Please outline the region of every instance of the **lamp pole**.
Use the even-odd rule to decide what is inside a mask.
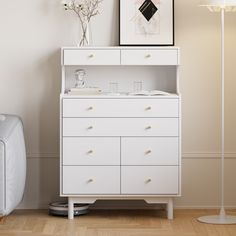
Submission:
[[[225,110],[225,35],[224,37],[225,29],[225,8],[222,7],[221,10],[221,204],[220,217],[224,218],[226,214],[225,215],[224,199],[225,195],[224,197],[224,170],[225,162],[224,164],[225,154],[225,114],[224,116]]]
[[[226,6],[226,0],[222,0],[222,2],[220,5],[220,0],[207,0],[208,4],[206,6],[212,11],[216,11],[220,10],[221,14],[221,174],[220,187],[221,195],[220,193],[221,199],[221,204],[220,211],[219,215],[215,215],[205,216],[199,217],[198,220],[199,221],[203,223],[214,224],[236,224],[236,216],[226,215],[225,208],[225,172],[225,13],[227,9],[231,10],[235,9],[236,7],[236,0],[230,0],[230,1]],[[232,9],[228,8],[232,6]],[[229,4],[230,3],[231,5],[229,6]]]

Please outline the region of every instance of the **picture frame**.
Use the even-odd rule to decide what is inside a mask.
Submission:
[[[120,46],[174,46],[174,0],[120,0],[119,6],[120,8],[120,14],[119,12],[120,21],[119,42]]]

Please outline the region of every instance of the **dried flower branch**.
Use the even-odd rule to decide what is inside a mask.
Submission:
[[[86,36],[86,34],[89,21],[90,23],[91,18],[99,14],[99,13],[98,9],[99,5],[103,0],[72,0],[68,1],[62,1],[62,4],[65,10],[70,10],[75,12],[75,13],[78,17],[80,21],[82,29],[82,38],[80,42],[80,46],[87,44],[88,44],[88,39]]]

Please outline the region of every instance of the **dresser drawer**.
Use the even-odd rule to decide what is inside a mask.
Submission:
[[[63,117],[178,117],[179,115],[179,105],[178,107],[179,99],[163,98],[159,98],[157,99],[63,99]]]
[[[83,194],[120,194],[120,167],[108,166],[99,167],[97,166],[63,166],[63,194],[72,194],[76,195]]]
[[[63,136],[99,136],[178,136],[178,125],[179,121],[178,118],[63,118]]]
[[[121,166],[121,194],[143,194],[166,195],[178,195],[178,183],[179,179],[178,172],[178,166],[144,166],[140,167],[134,166]]]
[[[65,49],[64,52],[63,57],[63,61],[64,65],[119,65],[120,63],[120,50],[92,50],[94,49],[88,50],[90,49],[82,50],[75,50]]]
[[[121,53],[121,64],[124,65],[178,65],[178,50],[176,49],[169,49],[151,50],[153,49],[148,50],[146,49],[134,50],[130,49],[132,50],[122,50]]]
[[[85,137],[81,138],[77,137],[63,137],[63,165],[120,165],[120,138],[99,138]]]
[[[179,137],[147,137],[143,138],[141,137],[139,138],[121,138],[121,145],[122,149],[121,154],[121,164],[124,165],[179,165]]]

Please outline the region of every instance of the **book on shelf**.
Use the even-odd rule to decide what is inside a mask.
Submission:
[[[153,90],[149,91],[143,90],[142,91],[129,93],[129,95],[138,96],[161,96],[159,95],[165,96],[172,95],[169,93],[164,91],[158,90]]]
[[[71,88],[68,92],[69,95],[98,95],[102,93],[100,92],[102,92],[100,88],[94,87],[88,87],[84,88]]]

